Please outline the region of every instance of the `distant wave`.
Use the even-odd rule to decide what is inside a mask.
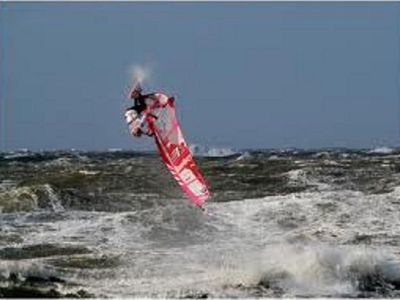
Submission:
[[[373,149],[369,151],[368,152],[368,153],[377,154],[390,154],[394,152],[394,149],[387,147],[380,147]]]
[[[121,152],[124,150],[121,148],[110,148],[106,150],[109,152]]]
[[[199,145],[193,144],[189,146],[190,150],[190,151],[194,156],[213,157],[223,157],[230,156],[238,154],[239,153],[231,148],[224,148],[210,147]]]
[[[245,152],[241,154],[238,158],[236,158],[237,161],[244,160],[248,160],[253,158],[253,157],[250,152],[246,151]]]

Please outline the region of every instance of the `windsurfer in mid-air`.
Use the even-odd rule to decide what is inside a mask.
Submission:
[[[143,133],[149,136],[152,136],[152,132],[149,129],[145,130],[142,127],[143,120],[141,119],[142,113],[146,110],[147,106],[146,100],[150,99],[150,101],[153,94],[142,95],[142,90],[139,84],[137,84],[130,93],[129,97],[134,101],[134,105],[126,109],[125,113],[125,117],[126,121],[129,125],[130,131],[133,136],[140,137]]]
[[[126,121],[129,125],[130,132],[134,137],[139,137],[143,134],[153,136],[162,160],[187,195],[200,209],[204,203],[210,196],[207,184],[204,179],[190,152],[189,148],[184,139],[176,116],[175,103],[174,98],[162,92],[156,92],[143,95],[141,87],[136,80],[136,83],[129,93],[129,98],[134,101],[134,105],[125,110],[125,115]]]

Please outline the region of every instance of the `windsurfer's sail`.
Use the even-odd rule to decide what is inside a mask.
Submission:
[[[163,93],[156,93],[152,95],[153,102],[148,107],[146,113],[146,118],[149,128],[154,134],[155,140],[162,159],[183,190],[197,206],[201,206],[210,196],[210,194],[205,181],[191,154],[182,134],[176,115],[174,100]]]

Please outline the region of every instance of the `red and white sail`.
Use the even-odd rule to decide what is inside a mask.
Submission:
[[[161,157],[163,161],[183,190],[196,205],[201,206],[211,196],[206,183],[199,169],[194,160],[184,139],[176,116],[176,112],[173,98],[169,97],[163,93],[156,93],[151,96],[152,100],[146,111],[146,118],[149,128],[154,134],[155,140]]]

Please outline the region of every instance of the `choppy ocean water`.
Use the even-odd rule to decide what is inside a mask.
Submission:
[[[206,213],[193,207],[183,194],[156,154],[121,151],[89,152],[75,151],[30,152],[26,151],[0,153],[0,297],[52,296],[87,297],[175,297],[180,298],[243,297],[400,297],[400,151],[387,149],[369,150],[330,149],[309,151],[290,149],[286,150],[250,150],[237,153],[231,152],[225,157],[196,157],[197,161],[210,185],[213,197],[208,204]]]

